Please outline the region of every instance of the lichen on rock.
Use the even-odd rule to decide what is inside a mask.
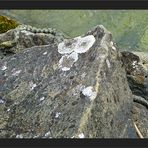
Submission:
[[[92,35],[88,35],[88,36],[75,38],[77,39],[77,43],[75,48],[74,49],[75,52],[78,53],[84,53],[88,51],[93,45],[95,42],[95,37]]]
[[[97,94],[94,90],[93,92],[93,87],[91,86],[89,86],[87,87],[82,90],[82,94],[85,96],[87,96],[85,97],[91,101],[95,99],[97,95]]]
[[[58,52],[61,54],[69,54],[74,51],[75,45],[76,47],[77,40],[75,39],[65,39],[64,41],[58,44]]]
[[[72,52],[72,53],[68,55],[68,54],[63,55],[59,61],[59,68],[60,68],[64,71],[70,70],[70,69],[73,65],[78,59],[78,54],[74,52]]]
[[[59,68],[62,68],[63,71],[68,71],[72,67],[73,63],[77,61],[78,59],[78,53],[84,53],[86,52],[91,48],[95,41],[95,37],[92,35],[87,35],[89,36],[81,37],[80,36],[73,39],[69,39],[69,40],[67,39],[60,43],[59,43],[58,47],[58,51],[60,54],[64,54],[60,60],[59,63]]]
[[[77,53],[84,53],[91,48],[95,41],[95,37],[92,35],[87,35],[89,36],[82,37],[80,36],[73,39],[67,39],[62,42],[58,45],[58,51],[61,55],[62,54],[70,53],[74,51]]]

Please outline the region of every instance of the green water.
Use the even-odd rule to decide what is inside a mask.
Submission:
[[[54,27],[64,32],[70,36],[73,37],[80,35],[81,35],[89,30],[93,27],[99,24],[101,24],[105,26],[108,30],[112,32],[114,40],[119,46],[122,50],[131,50],[148,51],[148,10],[8,10],[10,11],[2,10],[8,13],[6,14],[9,15],[19,20],[24,23],[32,25],[38,27]]]

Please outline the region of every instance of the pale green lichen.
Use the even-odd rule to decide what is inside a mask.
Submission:
[[[67,39],[63,41],[64,42],[59,43],[58,48],[58,52],[61,54],[69,54],[73,52],[76,45],[77,41],[76,39]]]
[[[77,39],[77,43],[75,48],[74,49],[75,52],[78,53],[84,53],[88,51],[93,45],[95,42],[95,37],[92,35],[87,35],[89,36],[82,37],[78,37]]]
[[[69,55],[67,54],[62,56],[62,57],[59,61],[59,68],[60,68],[64,71],[71,70],[69,69],[73,66],[74,62],[76,62],[78,59],[78,54],[74,52]]]
[[[92,35],[87,35],[89,36],[81,37],[80,36],[73,39],[65,40],[58,45],[58,51],[60,54],[64,54],[59,61],[59,68],[60,68],[64,71],[68,71],[78,59],[78,54],[87,52],[93,45],[95,42],[95,37]]]
[[[84,53],[86,52],[91,48],[95,41],[95,37],[92,35],[87,35],[89,36],[82,37],[80,36],[73,39],[69,39],[65,40],[58,45],[58,52],[61,54],[69,54],[74,51],[77,53]]]
[[[91,101],[95,99],[97,95],[97,94],[94,90],[93,92],[93,87],[91,86],[89,86],[87,87],[82,90],[82,93],[85,97],[86,95],[86,99],[87,98]]]

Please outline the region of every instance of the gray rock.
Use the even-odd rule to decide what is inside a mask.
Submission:
[[[38,32],[36,31],[40,29],[38,28],[36,28],[29,25],[21,25],[16,28],[8,31],[6,33],[0,34],[0,57],[3,58],[10,55],[21,52],[23,49],[36,46],[39,46],[53,44],[51,45],[59,43],[65,38],[65,35],[62,33],[52,28],[48,28],[48,32],[46,33],[44,33],[44,30],[40,30],[43,32]]]
[[[127,81],[125,69],[122,66],[121,55],[117,48],[112,41],[111,33],[105,29],[102,25],[95,27],[77,40],[76,44],[72,46],[75,54],[60,54],[58,51],[58,43],[28,48],[14,55],[5,58],[0,61],[0,99],[2,100],[0,106],[0,137],[3,138],[60,138],[133,138],[137,137],[132,121],[132,115],[131,111],[133,106],[132,94]],[[89,44],[85,43],[83,36],[93,35],[95,38],[94,44],[85,52],[79,52],[77,48],[83,49]],[[72,64],[67,69],[65,68],[68,64],[69,60]],[[64,59],[63,60],[60,68],[59,63],[60,59]],[[66,44],[66,50],[71,45]],[[76,58],[72,56],[76,54]]]
[[[143,136],[144,138],[148,138],[148,109],[144,108],[146,107],[140,104],[135,102],[134,105],[132,113],[133,113],[133,120],[136,124],[139,130]]]
[[[129,84],[129,86],[133,94],[133,98],[134,104],[132,112],[133,114],[133,120],[139,129],[143,137],[147,138],[148,136],[148,96],[148,80],[147,76],[148,72],[147,61],[147,53],[141,52],[135,52],[123,51],[125,52],[121,52],[122,56],[123,65],[124,65],[127,75],[127,79]]]

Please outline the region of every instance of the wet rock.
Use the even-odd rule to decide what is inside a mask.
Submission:
[[[101,25],[94,28],[79,38],[82,44],[79,44],[78,39],[73,51],[77,56],[76,60],[74,59],[66,71],[61,66],[59,62],[62,56],[66,56],[64,63],[71,61],[69,53],[60,54],[58,51],[58,47],[59,43],[52,44],[27,48],[16,54],[8,57],[0,61],[0,71],[1,85],[0,89],[2,100],[9,100],[10,103],[3,102],[0,106],[1,117],[0,120],[1,132],[0,137],[15,138],[133,138],[137,137],[132,121],[132,116],[131,112],[133,105],[131,90],[129,88],[125,70],[122,65],[121,56],[120,52],[113,42],[112,39],[111,33]],[[83,43],[83,38],[92,35],[95,39],[89,49],[83,50],[87,44]],[[80,52],[79,47],[82,47],[80,49],[85,52]],[[69,44],[65,46],[73,46]],[[73,41],[68,43],[73,44]]]

